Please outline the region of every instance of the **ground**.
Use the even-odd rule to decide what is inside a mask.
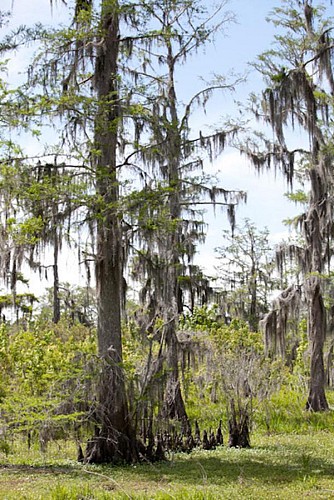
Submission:
[[[42,455],[35,451],[30,451],[30,461],[27,455],[0,457],[0,499],[59,500],[96,500],[112,498],[119,499],[192,499],[196,500],[233,499],[299,499],[303,497],[315,499],[334,499],[334,436],[330,432],[321,431],[300,435],[285,435],[259,436],[254,439],[250,450],[229,449],[225,447],[212,451],[196,450],[190,454],[178,454],[170,457],[168,463],[150,464],[122,467],[96,466],[87,466],[76,463],[74,457],[64,458],[64,453],[70,455],[69,445],[58,446],[58,450]]]

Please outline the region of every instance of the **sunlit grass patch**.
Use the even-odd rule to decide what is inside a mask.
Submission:
[[[284,434],[266,435],[257,433],[253,435],[252,449],[231,449],[224,447],[212,451],[196,450],[190,454],[170,454],[168,462],[151,464],[147,463],[121,467],[84,465],[77,463],[73,457],[76,448],[64,443],[52,443],[44,457],[35,449],[16,455],[0,456],[0,499],[51,500],[103,500],[111,498],[121,500],[129,498],[141,500],[188,499],[200,500],[229,499],[298,499],[303,497],[318,498],[331,498],[334,494],[334,436],[330,431],[314,431],[307,434]],[[59,450],[68,452],[67,456],[60,456]]]

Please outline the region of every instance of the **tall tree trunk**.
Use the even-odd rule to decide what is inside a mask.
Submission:
[[[116,164],[118,125],[120,117],[117,82],[117,63],[119,51],[119,33],[118,2],[102,2],[101,20],[102,30],[101,46],[98,51],[95,70],[95,84],[100,107],[95,126],[95,141],[99,154],[96,159],[96,179],[98,199],[101,204],[97,225],[97,252],[96,271],[98,314],[98,351],[101,362],[101,370],[96,417],[97,427],[95,436],[88,442],[85,461],[95,463],[124,461],[129,462],[137,459],[136,439],[132,429],[126,393],[125,376],[122,363],[121,308],[123,259],[122,238],[117,206],[119,195]]]
[[[304,157],[307,175],[310,181],[310,197],[307,213],[301,224],[305,238],[305,251],[302,257],[300,251],[291,246],[288,253],[295,253],[305,278],[305,292],[308,303],[308,330],[311,354],[310,388],[306,407],[316,412],[329,409],[325,394],[325,376],[323,354],[325,335],[325,310],[322,295],[322,275],[326,264],[334,254],[328,244],[333,240],[333,152],[331,146],[331,126],[332,96],[334,92],[334,80],[332,55],[333,47],[333,39],[320,10],[314,7],[312,0],[293,0],[286,5],[273,10],[273,15],[269,18],[282,31],[275,37],[277,49],[262,54],[259,67],[266,79],[266,89],[263,95],[265,105],[263,109],[272,126],[283,155],[279,154],[287,179],[291,184],[294,174],[293,164],[298,154]],[[301,150],[289,151],[284,137],[289,125],[295,123],[301,125],[310,141],[310,148],[307,153],[302,142]],[[268,87],[269,68],[271,82]]]
[[[167,61],[169,74],[168,87],[168,110],[170,114],[168,141],[168,147],[169,155],[167,159],[168,165],[168,183],[171,190],[169,201],[169,206],[171,225],[166,241],[166,276],[164,290],[166,304],[165,323],[165,338],[167,349],[167,363],[168,375],[166,387],[164,406],[164,414],[170,418],[176,418],[181,421],[182,429],[185,433],[190,432],[190,424],[186,411],[179,380],[179,349],[177,335],[177,330],[179,310],[179,291],[180,243],[180,234],[182,230],[180,226],[181,213],[180,196],[180,180],[179,173],[181,158],[180,144],[181,140],[178,127],[177,100],[174,81],[174,61],[171,43],[167,40]]]
[[[326,398],[325,391],[325,381],[326,381],[323,355],[323,351],[326,329],[326,313],[323,300],[321,286],[321,274],[324,268],[323,245],[325,239],[326,229],[326,220],[327,216],[326,209],[328,201],[326,187],[327,183],[324,170],[325,160],[322,158],[315,162],[315,167],[310,171],[311,189],[310,205],[308,214],[305,224],[305,235],[309,256],[305,259],[310,261],[309,277],[307,278],[305,288],[308,301],[308,331],[311,354],[311,359],[309,393],[306,408],[315,411],[323,411],[329,408]]]

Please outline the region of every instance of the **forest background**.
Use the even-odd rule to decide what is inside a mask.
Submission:
[[[318,412],[330,415],[333,377],[332,221],[333,197],[332,96],[334,92],[331,5],[321,8],[308,1],[287,0],[273,3],[272,20],[277,29],[262,30],[268,41],[275,32],[276,45],[259,55],[245,81],[246,58],[259,48],[260,39],[252,38],[256,16],[263,16],[263,10],[239,2],[241,18],[249,23],[237,25],[229,5],[177,0],[130,2],[107,1],[100,4],[78,0],[71,5],[53,4],[53,25],[16,26],[1,12],[3,25],[1,99],[1,268],[4,290],[1,300],[1,448],[8,456],[18,440],[47,453],[49,441],[69,440],[77,444],[79,461],[86,464],[151,462],[164,460],[167,453],[214,449],[223,444],[227,432],[229,447],[249,448],[253,429],[271,432],[288,429],[292,405],[302,428]],[[265,223],[264,215],[280,217],[283,200],[279,189],[272,192],[275,176],[301,211],[296,217],[290,200],[287,225],[298,230],[273,249],[279,226],[268,224],[269,230],[259,228],[242,214]],[[214,228],[219,278],[207,276],[195,256],[205,239],[207,210]],[[52,283],[42,299],[27,270],[35,271],[41,285],[47,275]],[[62,277],[74,277],[77,261],[84,271],[77,286]],[[238,73],[230,72],[229,60],[239,58]],[[201,258],[212,265],[213,249]],[[59,11],[64,24],[59,28],[55,13]],[[206,74],[195,83],[199,66]],[[74,258],[67,268],[61,259]],[[246,102],[247,86],[254,91]],[[243,174],[253,169],[257,177]]]

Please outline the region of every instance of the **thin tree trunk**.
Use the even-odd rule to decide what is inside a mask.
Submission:
[[[101,203],[97,225],[97,252],[96,271],[98,314],[98,351],[101,362],[101,369],[96,416],[97,426],[95,436],[88,442],[85,461],[90,463],[115,462],[121,461],[132,462],[138,459],[135,435],[132,429],[126,394],[125,374],[122,365],[121,306],[123,258],[121,229],[118,215],[117,204],[119,195],[116,168],[117,136],[118,122],[120,115],[118,107],[117,68],[119,41],[118,1],[111,3],[102,3],[101,21],[103,42],[98,51],[95,72],[95,82],[100,108],[96,121],[95,130],[96,147],[100,152],[96,160],[97,193]]]
[[[169,134],[168,181],[171,192],[169,200],[170,217],[172,222],[170,231],[166,239],[166,256],[167,254],[165,289],[166,312],[165,317],[165,337],[167,349],[167,367],[168,371],[164,405],[164,414],[169,418],[177,418],[181,423],[183,432],[190,433],[190,424],[186,411],[179,380],[179,369],[177,329],[179,310],[179,285],[178,280],[180,261],[180,220],[181,216],[180,195],[180,181],[179,174],[181,154],[180,149],[180,139],[178,127],[177,100],[174,81],[174,60],[170,40],[167,44],[167,61],[169,73],[168,88],[168,109],[170,113],[170,127]]]
[[[250,308],[249,321],[250,331],[257,331],[258,327],[257,294],[257,277],[256,279],[257,274],[256,265],[254,261],[252,263],[250,280],[249,289],[251,297]],[[254,258],[252,255],[252,259]],[[253,254],[253,247],[252,252]]]
[[[54,253],[53,260],[53,322],[57,324],[60,320],[60,310],[59,287],[59,268],[58,264],[59,250],[59,241],[56,223],[55,222],[55,216],[53,222],[54,226],[53,231],[54,231],[53,242],[53,255]]]

